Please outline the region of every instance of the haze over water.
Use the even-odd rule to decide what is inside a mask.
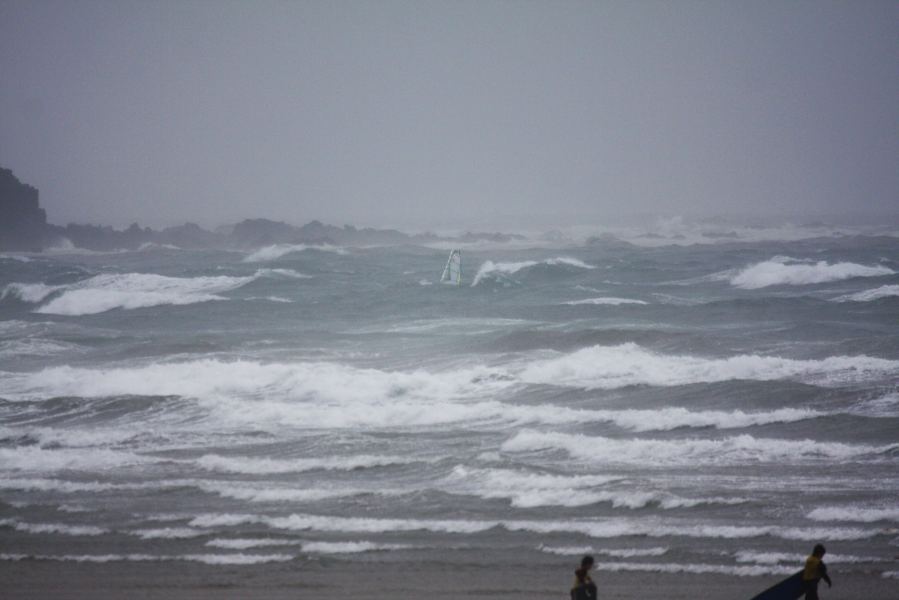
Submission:
[[[899,572],[899,169],[899,3],[885,1],[547,2],[383,0],[379,2],[176,2],[4,0],[0,3],[0,226],[0,248],[45,248],[44,253],[0,252],[0,565],[0,587],[13,593],[84,597],[165,594],[168,600],[213,596],[430,597],[435,589],[457,596],[539,598],[566,590],[577,559],[592,552],[610,595],[722,599],[765,587],[795,570],[815,543],[825,542],[837,592],[891,599]],[[437,281],[452,249],[462,249],[462,285]],[[461,234],[457,238],[366,231],[367,226]]]
[[[826,235],[793,227],[788,231],[738,229],[736,241],[705,230],[705,244],[678,245],[684,235],[665,230],[632,241],[532,239],[464,247],[462,287],[438,283],[446,249],[420,246],[358,248],[283,246],[241,252],[149,247],[139,252],[12,254],[0,256],[0,499],[5,560],[33,556],[52,561],[196,561],[212,564],[249,564],[333,556],[353,561],[477,561],[500,568],[510,557],[564,572],[582,552],[596,553],[600,570],[768,575],[791,573],[813,542],[827,541],[831,568],[881,578],[885,587],[895,575],[899,480],[899,239],[888,236]]]

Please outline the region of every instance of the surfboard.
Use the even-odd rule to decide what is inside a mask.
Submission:
[[[769,588],[752,598],[751,600],[795,600],[803,595],[803,584],[802,577],[803,571],[800,571]]]

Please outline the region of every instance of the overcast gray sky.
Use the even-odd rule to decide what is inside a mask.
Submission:
[[[899,2],[854,1],[466,2],[78,1],[0,0],[0,163],[39,189],[51,222],[168,225],[190,220],[213,226],[255,215],[301,223],[314,218],[340,223],[436,226],[461,222],[500,225],[508,216],[559,213],[561,218],[602,220],[611,215],[634,212],[662,214],[896,212],[899,205]]]

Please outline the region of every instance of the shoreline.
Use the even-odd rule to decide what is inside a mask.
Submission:
[[[528,600],[566,598],[573,568],[559,568],[559,564],[521,565],[487,565],[476,563],[356,561],[330,557],[243,566],[227,565],[212,566],[181,561],[83,563],[30,559],[0,561],[0,585],[9,598],[81,599],[156,598],[171,600],[198,600],[210,598],[247,598],[323,600],[336,598],[387,599],[438,597],[447,599],[512,598]],[[701,597],[705,600],[747,600],[780,580],[779,576],[731,576],[634,572],[607,572],[599,570],[593,573],[602,598],[664,598],[672,600],[686,600]],[[834,588],[821,587],[821,600],[892,600],[895,596],[897,583],[876,573],[841,572],[833,570]]]

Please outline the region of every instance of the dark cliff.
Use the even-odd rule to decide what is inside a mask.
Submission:
[[[47,223],[45,211],[39,207],[38,189],[21,182],[15,177],[11,170],[0,168],[0,250],[40,251],[43,245]]]
[[[39,252],[48,247],[67,246],[99,251],[134,250],[150,245],[184,248],[211,248],[252,249],[274,244],[331,244],[351,246],[417,244],[425,244],[437,241],[453,241],[468,243],[481,241],[506,242],[522,238],[516,235],[497,233],[468,233],[452,238],[441,237],[431,233],[409,235],[393,229],[359,228],[349,225],[338,227],[315,220],[299,227],[282,222],[265,219],[247,219],[231,226],[209,231],[190,223],[157,231],[134,224],[121,231],[112,227],[84,224],[70,224],[64,227],[47,223],[46,213],[39,205],[37,189],[18,180],[9,169],[0,168],[0,251],[20,251]]]

